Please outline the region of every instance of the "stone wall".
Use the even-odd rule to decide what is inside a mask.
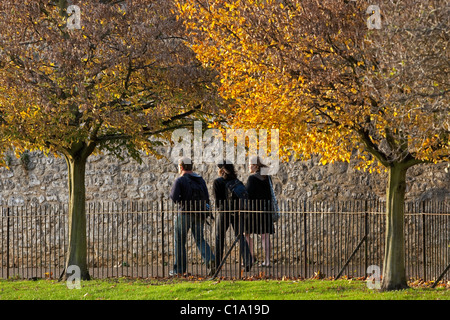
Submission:
[[[90,215],[88,222],[88,244],[89,265],[93,267],[135,265],[136,256],[141,255],[140,261],[162,264],[161,252],[164,247],[167,262],[173,260],[173,210],[166,210],[164,218],[151,212],[147,214]],[[318,165],[317,159],[281,165],[274,179],[279,199],[322,200],[383,199],[385,195],[386,174],[370,174],[353,169],[352,164]],[[131,159],[123,161],[105,155],[90,157],[86,172],[87,201],[146,201],[167,199],[174,179],[178,176],[176,165],[167,160],[145,157],[142,165]],[[67,203],[67,167],[63,158],[47,157],[37,152],[21,159],[8,158],[9,168],[0,168],[0,206],[14,206]],[[64,259],[64,240],[67,236],[67,222],[65,216],[45,211],[43,216],[39,208],[22,211],[18,207],[10,216],[10,267],[33,267],[45,265],[62,266]],[[449,200],[450,191],[450,167],[445,163],[437,165],[422,165],[411,168],[408,172],[407,191],[407,200]],[[351,224],[339,218],[336,223],[333,216],[322,213],[317,215],[311,215],[308,232],[309,254],[310,267],[317,271],[316,259],[324,259],[323,255],[316,256],[323,244],[334,242],[322,239],[319,235],[336,237],[336,233],[344,235],[346,240],[339,242],[341,247],[334,246],[324,250],[328,253],[355,247],[361,236],[349,238],[351,227],[355,221],[353,216]],[[298,245],[302,241],[291,241],[286,239],[300,239],[302,230],[294,224],[301,224],[301,217],[286,215],[276,225],[276,231],[272,238],[274,261],[284,263],[283,252],[300,257],[304,255],[304,247]],[[448,240],[448,223],[437,224],[444,231],[439,231],[435,224],[427,223],[430,230],[426,233],[437,236],[436,242],[446,248]],[[212,182],[217,176],[217,167],[205,164],[194,167],[204,177],[211,191]],[[188,247],[189,263],[200,263],[200,257],[192,242]],[[213,233],[215,226],[214,221],[205,231],[209,243],[214,246]],[[7,224],[3,214],[0,218],[0,234],[5,237]],[[0,266],[6,266],[6,245],[0,249]],[[382,233],[381,223],[373,223],[371,232],[374,236]],[[244,166],[238,166],[241,180],[246,181],[249,174]],[[415,235],[409,247],[420,251],[420,244],[415,243]],[[260,243],[257,239],[255,253],[261,259]],[[330,222],[327,233],[323,231],[326,220]],[[116,239],[111,248],[105,250],[112,239]],[[232,240],[231,230],[228,230],[227,239]],[[435,243],[427,242],[431,252]],[[351,262],[356,265],[358,261],[356,256]],[[162,230],[166,240],[162,243]],[[371,259],[370,263],[382,264]],[[416,233],[419,228],[411,227]],[[341,259],[348,259],[346,254]]]
[[[281,164],[278,173],[273,177],[279,199],[319,200],[381,199],[385,198],[386,174],[371,174],[353,169],[353,163],[340,163],[329,165],[319,165],[317,159],[306,161],[299,161],[287,164]],[[131,159],[121,161],[108,155],[90,156],[87,167],[86,174],[87,201],[119,201],[123,200],[146,201],[168,197],[172,183],[178,175],[176,165],[166,159],[158,159],[144,156],[142,165]],[[38,152],[30,152],[27,157],[19,159],[8,156],[9,168],[0,168],[0,205],[30,205],[66,203],[68,199],[67,192],[67,167],[63,158],[47,157]],[[450,166],[447,162],[435,165],[418,165],[409,169],[407,179],[407,200],[442,200],[450,198]],[[212,182],[217,176],[217,168],[211,164],[205,164],[194,166],[194,170],[205,178],[211,191]],[[245,165],[237,166],[241,180],[245,183],[249,174]]]

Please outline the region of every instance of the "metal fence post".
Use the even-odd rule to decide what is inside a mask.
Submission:
[[[368,202],[369,201],[365,200],[365,224],[364,228],[365,240],[365,248],[364,257],[365,265],[364,274],[368,273],[367,272],[368,266]]]
[[[164,211],[163,196],[161,195],[160,199],[161,215],[162,241],[162,273],[163,279],[165,276],[165,249],[164,251],[165,243],[164,222]]]
[[[304,228],[303,232],[304,244],[305,257],[304,264],[304,277],[307,278],[307,262],[308,258],[307,251],[307,218],[306,205],[306,201],[305,199],[303,208],[304,224]]]
[[[8,206],[7,211],[7,225],[6,242],[7,246],[6,251],[6,278],[9,279],[9,265],[10,247],[9,242],[10,234],[9,230],[10,226],[10,209]]]
[[[426,261],[426,226],[425,207],[425,202],[423,202],[422,205],[422,237],[423,255],[422,253],[423,261],[423,279],[425,282],[427,278]]]

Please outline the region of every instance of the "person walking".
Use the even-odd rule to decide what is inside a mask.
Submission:
[[[173,269],[169,273],[171,276],[185,273],[187,266],[186,241],[188,232],[191,228],[198,250],[200,251],[202,258],[205,262],[210,270],[210,274],[215,274],[215,258],[208,243],[204,238],[204,226],[206,218],[206,212],[209,206],[209,195],[205,180],[199,175],[193,172],[193,165],[190,158],[181,158],[178,163],[178,169],[180,176],[175,180],[169,197],[178,205],[179,211],[176,217],[174,238],[175,246],[175,259]]]
[[[246,272],[250,271],[252,264],[252,258],[248,244],[243,234],[245,214],[238,209],[243,209],[246,204],[248,197],[245,187],[238,178],[234,165],[225,161],[222,164],[218,164],[218,173],[220,177],[214,180],[213,185],[213,190],[215,197],[215,202],[219,213],[216,222],[216,231],[215,250],[216,266],[219,266],[222,261],[224,251],[225,235],[231,224],[234,231],[234,236],[239,237],[240,255]]]
[[[269,176],[261,174],[261,168],[268,167],[261,162],[260,157],[251,157],[249,164],[249,169],[251,174],[248,178],[246,186],[248,192],[249,202],[251,212],[244,232],[251,251],[251,255],[254,256],[253,251],[253,242],[250,234],[261,234],[262,245],[264,252],[264,261],[258,266],[266,267],[270,267],[270,255],[271,251],[270,238],[270,234],[274,234],[274,224],[272,216],[271,202],[272,198],[271,189],[269,181]]]

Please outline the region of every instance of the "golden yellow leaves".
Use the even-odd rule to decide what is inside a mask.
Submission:
[[[388,90],[381,92],[377,86],[385,80],[400,75],[396,67],[388,67],[384,75],[373,63],[369,52],[361,48],[375,45],[370,39],[354,37],[355,20],[353,12],[347,12],[348,21],[342,21],[351,32],[340,27],[334,33],[321,31],[313,25],[293,24],[290,20],[307,21],[300,18],[308,14],[297,1],[285,11],[283,5],[275,1],[227,1],[225,6],[220,0],[207,1],[208,7],[197,6],[188,1],[178,0],[182,5],[181,16],[187,20],[186,27],[192,36],[193,48],[202,62],[218,71],[220,78],[220,93],[226,99],[234,101],[237,105],[228,116],[233,126],[274,126],[280,129],[281,150],[289,157],[294,153],[305,155],[312,153],[321,153],[323,165],[335,161],[349,161],[353,149],[362,146],[356,131],[367,130],[370,142],[376,149],[387,139],[386,130],[390,128],[397,130],[395,144],[403,148],[402,140],[407,141],[407,149],[419,159],[431,159],[448,152],[448,146],[438,145],[442,138],[433,136],[433,117],[421,111],[422,107],[408,104],[402,105],[391,103],[397,93]],[[376,158],[362,156],[360,168],[378,172]],[[406,82],[399,91],[404,95],[411,94],[411,89]],[[331,31],[332,21],[321,26]],[[368,150],[360,148],[361,156]],[[327,8],[329,14],[336,8]],[[419,140],[412,137],[424,137]],[[334,12],[337,16],[342,12]]]
[[[21,119],[32,118],[37,118],[41,109],[39,106],[35,105],[33,106],[27,107],[27,108],[21,111],[19,111],[19,115],[23,118]]]

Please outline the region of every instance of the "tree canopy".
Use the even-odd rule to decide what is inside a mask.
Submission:
[[[382,2],[382,29],[370,30],[367,25],[367,4],[362,1],[201,1],[187,1],[179,0],[179,9],[191,36],[192,47],[204,65],[219,71],[221,83],[219,89],[224,98],[236,103],[232,113],[226,112],[234,126],[280,128],[280,151],[285,157],[293,153],[300,157],[308,157],[312,154],[320,154],[323,162],[348,161],[356,148],[364,168],[376,161],[386,166],[391,162],[411,160],[422,162],[449,161],[448,58],[448,31],[446,26],[448,10],[441,1],[424,1]]]
[[[67,27],[68,19],[65,2],[41,1],[1,2],[0,7],[1,16],[0,29],[0,108],[2,124],[8,127],[9,137],[23,147],[64,154],[70,153],[81,141],[95,149],[119,153],[124,147],[134,156],[140,148],[152,153],[155,143],[147,138],[180,126],[185,117],[197,111],[210,111],[214,103],[207,82],[211,74],[199,65],[192,50],[183,44],[181,22],[175,19],[171,2],[163,1],[120,1],[112,4],[107,1],[78,2],[81,14],[80,29],[71,29]]]

